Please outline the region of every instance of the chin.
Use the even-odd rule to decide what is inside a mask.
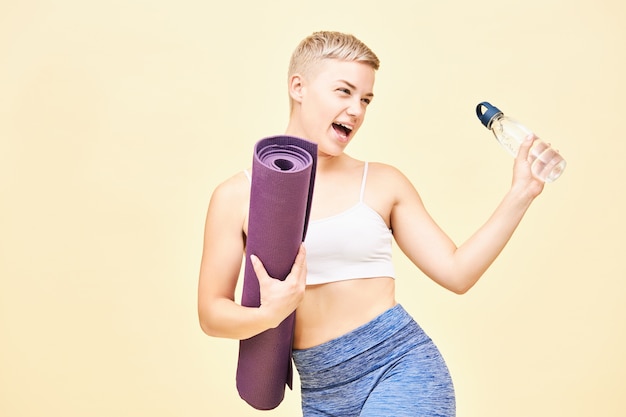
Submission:
[[[339,156],[344,153],[347,144],[343,146],[336,145],[323,147],[319,147],[319,152],[326,155],[331,156]]]

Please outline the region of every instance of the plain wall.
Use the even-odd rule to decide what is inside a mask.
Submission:
[[[477,119],[473,108],[485,99],[528,125],[559,149],[569,163],[564,175],[537,199],[502,255],[468,294],[459,297],[435,285],[397,253],[398,298],[439,345],[454,377],[459,417],[625,416],[623,396],[626,376],[626,290],[624,196],[626,57],[626,5],[619,0],[433,1],[229,1],[2,1],[0,5],[0,416],[290,416],[300,415],[299,384],[272,413],[254,411],[237,396],[234,379],[238,343],[204,336],[197,323],[196,292],[205,212],[212,190],[222,180],[250,165],[253,144],[263,137],[284,132],[287,119],[286,71],[290,54],[300,40],[317,29],[351,32],[369,45],[382,61],[366,122],[348,151],[357,158],[395,164],[415,183],[432,215],[459,245],[485,221],[509,187],[512,161]]]

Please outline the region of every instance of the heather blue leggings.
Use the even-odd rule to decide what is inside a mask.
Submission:
[[[312,348],[293,351],[293,358],[301,379],[303,417],[331,416],[336,417],[448,417],[455,416],[455,400],[454,389],[448,369],[437,347],[405,310],[398,304],[368,323],[338,338]]]

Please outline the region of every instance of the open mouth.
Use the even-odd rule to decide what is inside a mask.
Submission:
[[[348,139],[352,131],[352,128],[340,123],[333,123],[332,125],[334,130],[336,131],[340,138],[344,139]]]

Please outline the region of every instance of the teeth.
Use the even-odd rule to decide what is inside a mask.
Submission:
[[[349,131],[353,130],[352,129],[352,128],[344,124],[340,123],[335,123],[340,126],[341,126]]]

